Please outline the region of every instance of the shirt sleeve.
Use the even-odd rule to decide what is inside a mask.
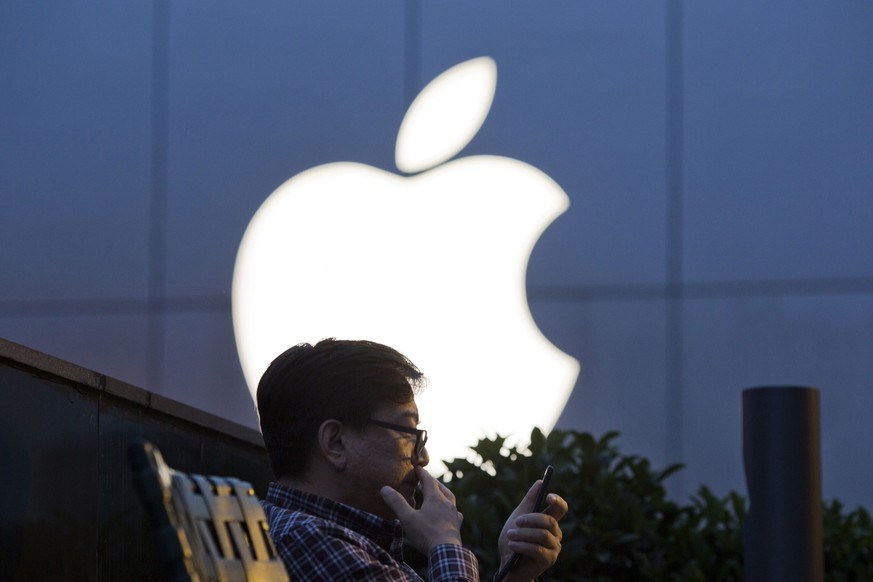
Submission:
[[[451,544],[441,544],[432,549],[429,556],[429,568],[430,582],[479,582],[478,564],[474,554],[469,550],[460,546]]]

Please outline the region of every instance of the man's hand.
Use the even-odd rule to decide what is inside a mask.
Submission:
[[[421,508],[417,510],[411,507],[400,493],[387,485],[381,489],[383,500],[398,518],[410,543],[424,555],[428,555],[433,547],[445,543],[461,545],[460,527],[464,517],[457,509],[454,496],[446,486],[434,478],[421,466],[417,466],[415,470],[422,487],[422,501]]]
[[[505,581],[531,581],[555,563],[560,552],[562,535],[558,522],[568,512],[568,506],[565,500],[555,493],[548,494],[546,498],[547,506],[543,513],[533,513],[534,507],[539,489],[542,485],[542,480],[538,480],[529,490],[522,501],[506,522],[499,537],[498,544],[501,566],[511,559],[513,553],[519,553],[522,557],[517,564],[506,576]]]

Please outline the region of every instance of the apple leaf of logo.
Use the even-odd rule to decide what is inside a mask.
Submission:
[[[434,79],[420,92],[407,111],[398,133],[395,151],[396,166],[404,173],[414,173],[424,171],[448,160],[463,149],[478,132],[489,112],[495,94],[497,73],[495,61],[489,57],[479,57],[461,63],[450,68]]]

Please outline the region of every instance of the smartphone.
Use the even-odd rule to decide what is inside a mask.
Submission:
[[[542,480],[543,481],[538,493],[534,508],[534,512],[542,512],[545,508],[545,500],[550,480],[554,470],[553,466],[549,465],[545,471]]]
[[[545,471],[542,480],[542,484],[538,492],[534,507],[534,512],[542,512],[545,508],[545,501],[551,477],[554,471],[553,466],[549,465]],[[517,563],[522,556],[516,552],[499,572],[494,576],[494,582],[499,582],[503,580],[508,573]]]

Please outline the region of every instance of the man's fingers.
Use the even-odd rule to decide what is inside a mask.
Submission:
[[[509,522],[521,515],[533,512],[537,496],[542,483],[541,478],[540,480],[535,481],[529,489],[522,500],[509,517]]]
[[[428,498],[438,491],[439,491],[438,485],[439,485],[438,481],[434,478],[421,466],[416,466],[416,474],[419,480],[421,486],[423,498]]]
[[[454,504],[456,500],[454,495],[448,488],[445,484],[437,480],[436,482],[440,490],[446,498],[446,499],[450,501]]]
[[[542,512],[555,518],[555,520],[559,520],[564,517],[568,511],[568,503],[559,495],[552,493],[547,496],[547,508]]]
[[[525,519],[535,516],[554,526],[554,529],[542,522],[532,527],[526,527],[514,528],[508,532],[508,548],[512,551],[530,558],[533,562],[526,564],[539,573],[554,564],[561,550],[561,531],[557,526],[557,522],[552,518],[543,514],[528,514]]]
[[[380,492],[384,501],[400,520],[403,521],[406,516],[415,511],[401,494],[397,491],[389,486],[383,486]]]
[[[558,522],[568,511],[568,504],[560,495],[546,492],[546,508],[541,512],[534,512],[536,500],[543,485],[542,480],[537,480],[530,488],[521,502],[507,521],[499,539],[499,549],[502,560],[506,560],[515,552],[528,558],[520,563],[513,571],[513,575],[517,575],[519,580],[534,578],[555,563],[560,552],[563,534]]]
[[[561,549],[560,543],[553,545],[546,546],[536,542],[529,542],[521,540],[509,540],[509,548],[514,552],[539,561],[543,563],[544,568],[551,566],[556,561]]]
[[[539,490],[543,483],[542,479],[537,479],[532,485],[529,489],[524,498],[522,504],[529,504],[529,511],[533,511],[535,502],[539,492]]]
[[[422,488],[422,503],[419,509],[412,508],[400,494],[387,487],[383,487],[382,495],[386,503],[396,514],[402,524],[411,544],[426,555],[435,545],[446,544],[461,545],[460,530],[461,517],[454,503],[454,495],[449,494],[446,488],[422,468],[417,466],[416,473]]]
[[[424,468],[419,466],[416,471],[421,487],[423,500],[434,498],[440,500],[447,500],[455,505],[455,495],[449,490],[447,486],[430,475]]]
[[[559,547],[562,536],[562,533],[556,522],[551,518],[544,516],[540,516],[548,520],[541,523],[529,524],[512,529],[508,533],[509,540],[519,542],[528,542],[540,545],[544,547]]]
[[[514,539],[521,535],[549,536],[560,541],[562,538],[562,531],[556,519],[544,513],[534,513],[524,515],[516,521],[513,533],[510,537]],[[530,537],[528,541],[534,541]]]

